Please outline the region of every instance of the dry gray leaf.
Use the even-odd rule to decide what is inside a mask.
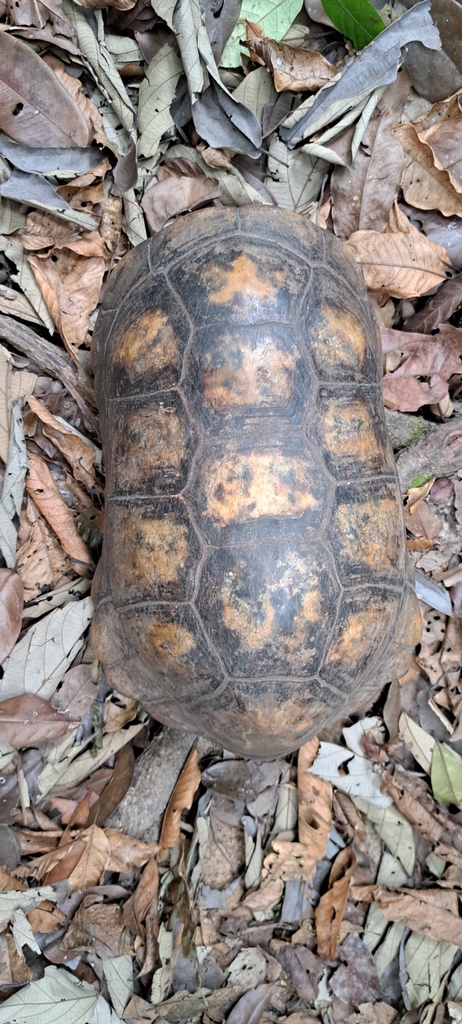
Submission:
[[[324,87],[318,94],[310,109],[292,127],[280,129],[281,138],[292,147],[299,140],[312,134],[339,117],[341,113],[355,106],[375,89],[388,85],[395,80],[401,59],[401,50],[410,41],[419,40],[430,49],[439,49],[441,45],[440,35],[431,18],[430,11],[431,0],[424,0],[414,6],[377,36],[358,56],[349,60],[335,83]]]

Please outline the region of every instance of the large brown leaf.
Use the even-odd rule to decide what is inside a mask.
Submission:
[[[64,550],[68,555],[76,572],[80,575],[85,576],[91,574],[92,564],[86,545],[77,532],[73,515],[64,503],[54,480],[47,465],[40,457],[30,454],[29,459],[29,474],[26,481],[27,490],[42,514],[58,537]]]
[[[159,844],[162,849],[168,849],[174,847],[178,842],[180,831],[180,822],[182,811],[191,807],[194,795],[199,785],[201,777],[198,761],[197,749],[193,748],[186,762],[173,791],[166,809],[160,835]]]
[[[450,261],[444,249],[440,246],[433,243],[412,226],[395,202],[392,208],[386,232],[368,230],[353,232],[346,245],[352,258],[362,266],[366,282],[368,288],[374,291],[382,291],[396,298],[409,298],[422,295],[445,280]]]
[[[44,433],[62,453],[72,467],[75,478],[84,484],[90,492],[95,485],[94,457],[95,457],[94,449],[85,443],[82,438],[71,431],[58,421],[42,402],[31,395],[28,399],[28,403],[32,411],[41,421]]]
[[[253,39],[248,45],[252,52],[256,53],[272,72],[274,84],[277,92],[287,91],[302,92],[307,90],[317,91],[335,76],[337,69],[318,52],[291,46],[266,37]]]
[[[103,258],[97,257],[85,258],[64,247],[43,258],[34,254],[28,257],[44,299],[69,353],[75,357],[75,352],[84,342],[88,333],[90,315],[97,305],[105,269],[105,262]]]
[[[335,960],[340,927],[346,904],[351,877],[356,860],[352,846],[347,846],[339,852],[331,870],[328,891],[322,895],[315,912],[318,955],[329,960]]]
[[[24,601],[32,601],[46,588],[54,589],[66,581],[66,574],[71,570],[71,563],[44,519],[39,513],[33,501],[28,497],[26,508],[21,511],[17,550],[17,570],[24,586]]]
[[[73,724],[68,716],[57,710],[47,701],[31,693],[26,693],[0,702],[0,743],[4,743],[17,748],[32,746],[63,736]]]
[[[0,572],[0,665],[5,661],[16,643],[21,627],[24,593],[23,583],[18,573],[10,569],[2,568]]]
[[[0,33],[0,128],[14,140],[32,146],[66,148],[70,146],[88,146],[91,138],[86,119],[76,103],[51,70],[30,46],[4,31]]]
[[[352,886],[351,894],[353,898],[364,902],[375,902],[388,921],[402,922],[413,931],[421,933],[437,941],[449,942],[462,946],[462,921],[459,915],[458,893],[438,890],[413,890],[402,888],[390,889],[382,885],[372,885],[370,886]]]
[[[428,141],[424,141],[418,135],[414,125],[409,122],[394,127],[394,133],[400,141],[406,154],[405,162],[401,180],[401,185],[407,202],[418,208],[429,210],[434,209],[440,210],[445,216],[462,215],[462,197],[454,187],[454,183],[447,170],[435,164],[434,155]],[[451,131],[454,136],[454,128]]]

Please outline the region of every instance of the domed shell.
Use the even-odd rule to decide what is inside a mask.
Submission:
[[[379,342],[363,284],[338,241],[295,214],[266,206],[237,209],[214,208],[187,216],[134,250],[113,273],[96,329],[95,382],[100,403],[107,476],[107,509],[101,583],[91,642],[113,686],[136,697],[160,721],[208,736],[236,752],[271,758],[294,749],[334,719],[349,713],[380,685],[380,674],[404,671],[407,644],[416,643],[416,603],[406,561],[405,538],[398,482],[383,415]]]

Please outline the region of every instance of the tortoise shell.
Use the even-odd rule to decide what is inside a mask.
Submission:
[[[380,346],[363,284],[339,241],[295,214],[266,206],[240,209],[213,208],[186,216],[131,252],[113,273],[96,328],[96,386],[100,405],[107,474],[107,504],[103,562],[91,642],[112,686],[135,697],[160,721],[210,737],[234,752],[270,758],[294,749],[333,720],[352,711],[387,678],[406,669],[407,644],[415,644],[416,603],[406,558],[405,533],[396,471],[383,417]]]

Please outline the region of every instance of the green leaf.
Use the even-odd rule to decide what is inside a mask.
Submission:
[[[333,24],[345,37],[351,41],[356,50],[361,50],[377,36],[385,27],[384,22],[369,0],[321,0],[325,12],[331,20]]]
[[[246,36],[245,20],[258,24],[262,29],[264,35],[279,42],[291,26],[303,6],[303,0],[243,0],[239,19],[227,42],[220,61],[220,67],[239,67],[241,63],[241,51],[239,41]]]
[[[462,758],[448,746],[444,744],[436,743],[433,751],[430,776],[433,794],[434,798],[445,803],[452,804],[462,807]]]

